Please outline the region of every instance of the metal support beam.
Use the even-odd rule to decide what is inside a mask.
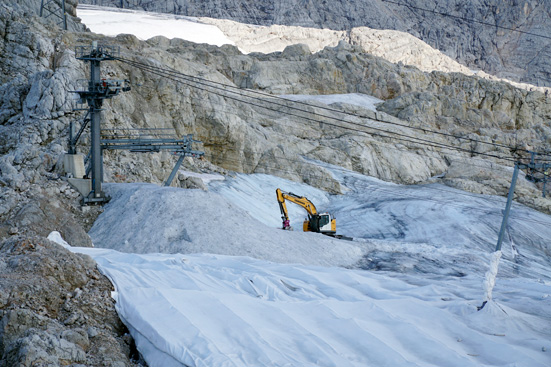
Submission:
[[[164,185],[165,186],[170,186],[181,165],[185,157],[185,154],[181,154],[179,158],[170,175]]]
[[[77,152],[76,147],[81,136],[84,131],[84,130],[90,121],[89,114],[89,109],[81,124],[79,131],[78,131],[75,136],[74,126],[73,122],[70,122],[70,132],[68,148],[68,153],[71,154],[76,154]]]
[[[490,264],[490,268],[486,274],[484,282],[486,297],[481,306],[476,307],[478,311],[482,310],[491,298],[491,293],[495,283],[495,279],[497,275],[497,269],[501,255],[501,249],[504,236],[506,231],[508,219],[513,198],[519,170],[519,163],[515,163],[515,165],[512,179],[508,194],[506,206],[504,213],[496,247],[494,254],[492,256],[492,260]]]
[[[482,305],[476,308],[481,311],[490,299],[491,301],[491,292],[495,282],[495,278],[497,275],[497,268],[501,254],[502,243],[507,229],[508,219],[514,196],[514,192],[518,178],[519,170],[524,169],[539,170],[543,169],[544,178],[543,179],[544,186],[543,187],[543,194],[545,198],[545,186],[548,174],[549,164],[536,163],[535,157],[537,153],[530,152],[531,156],[530,163],[526,164],[522,164],[519,162],[515,163],[512,179],[507,198],[506,206],[504,212],[501,226],[495,251],[492,258],[492,262],[490,265],[490,269],[486,274],[485,284],[486,288],[487,299],[483,301]]]
[[[167,134],[164,129],[106,129],[104,136],[101,126],[101,113],[103,101],[118,95],[121,91],[125,92],[130,90],[129,80],[111,80],[101,79],[101,61],[115,60],[120,52],[120,48],[102,45],[98,46],[97,42],[93,42],[91,47],[77,46],[75,53],[77,59],[90,63],[90,79],[75,92],[79,94],[80,98],[79,102],[88,104],[87,114],[78,134],[74,136],[73,126],[70,127],[69,142],[69,149],[72,154],[76,154],[76,145],[82,132],[88,121],[90,122],[91,136],[91,148],[86,160],[91,162],[86,169],[86,176],[91,175],[91,191],[83,199],[83,203],[103,203],[108,202],[110,198],[102,191],[103,175],[103,150],[125,149],[134,152],[158,152],[162,150],[169,151],[180,155],[177,163],[164,185],[169,186],[173,180],[186,155],[200,158],[205,152],[192,150],[192,144],[201,142],[193,139],[193,134],[178,138]]]
[[[101,113],[103,101],[117,95],[121,91],[127,91],[131,89],[125,86],[125,81],[116,81],[101,79],[101,61],[113,60],[117,52],[118,48],[106,46],[99,46],[97,42],[93,42],[91,47],[77,47],[75,53],[77,59],[90,63],[90,78],[82,89],[73,92],[80,94],[80,101],[86,101],[88,105],[88,113],[91,133],[90,164],[86,171],[86,173],[91,175],[91,192],[83,198],[83,203],[104,203],[108,202],[110,198],[102,191],[103,175],[103,157],[101,135]],[[86,117],[77,137],[70,136],[70,151],[76,151],[76,144],[84,127],[88,121]]]
[[[502,221],[500,232],[498,238],[498,240],[495,251],[500,251],[507,226],[508,219],[512,202],[514,196],[514,192],[517,180],[518,179],[519,165],[517,162],[515,165],[512,179],[508,194],[506,206]]]
[[[192,133],[179,138],[166,133],[166,129],[156,129],[146,128],[144,129],[109,129],[103,130],[106,134],[102,136],[101,144],[102,150],[128,150],[132,152],[145,153],[168,151],[180,155],[179,159],[165,183],[164,186],[170,186],[182,163],[185,156],[198,157],[202,157],[205,152],[192,149],[193,143],[202,143],[193,139]]]

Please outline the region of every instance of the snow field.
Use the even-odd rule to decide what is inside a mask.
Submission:
[[[551,358],[541,349],[549,344],[550,329],[542,327],[544,320],[492,301],[479,313],[475,308],[481,301],[480,277],[438,280],[401,275],[397,277],[365,271],[339,268],[281,264],[245,257],[214,255],[124,254],[109,249],[75,249],[93,256],[102,270],[115,283],[116,309],[132,330],[140,351],[153,351],[145,356],[149,366],[370,366],[483,366],[488,365],[546,366]],[[524,297],[524,306],[538,303],[538,299]]]
[[[490,268],[496,272],[491,300],[480,312],[476,311],[488,290],[483,284],[492,256],[504,202],[501,198],[478,196],[435,185],[403,187],[326,166],[349,192],[337,197],[308,186],[265,175],[241,175],[225,180],[199,175],[208,182],[210,192],[166,188],[145,184],[105,185],[105,189],[113,198],[90,232],[96,248],[69,248],[73,251],[90,254],[114,284],[117,311],[129,329],[149,366],[298,366],[495,366],[540,367],[551,365],[551,285],[550,260],[551,217],[514,204],[500,264]],[[94,32],[112,35],[129,32],[144,40],[157,35],[210,44],[232,44],[217,27],[202,24],[191,18],[135,12],[102,12],[79,5],[78,14]],[[321,211],[329,210],[336,215],[338,232],[355,238],[355,242],[337,241],[318,234],[300,232],[305,210],[289,203],[293,232],[279,230],[281,220],[274,189],[279,188],[310,198]],[[372,110],[379,101],[366,95],[337,96],[283,96],[295,100],[315,100],[321,103],[353,103]],[[68,247],[58,234],[52,232],[51,239]]]
[[[217,194],[198,190],[186,190],[174,188],[166,188],[151,184],[105,184],[105,188],[113,198],[105,207],[105,211],[98,219],[89,233],[96,245],[130,253],[213,253],[238,256],[248,256],[277,262],[310,264],[331,266],[352,265],[362,256],[363,252],[358,246],[321,235],[299,231],[282,231],[275,226],[269,227],[255,219],[246,211]],[[245,201],[254,206],[258,201],[249,199]],[[274,214],[276,219],[280,217],[278,208]],[[274,190],[272,202],[277,205]]]

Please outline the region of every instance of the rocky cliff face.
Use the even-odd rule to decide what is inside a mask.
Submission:
[[[17,3],[0,4],[0,236],[0,357],[0,366],[132,366],[132,340],[117,315],[110,294],[112,287],[109,281],[99,273],[94,262],[88,257],[73,254],[45,238],[52,230],[58,230],[75,245],[92,246],[87,231],[101,208],[80,209],[78,195],[57,173],[59,154],[65,149],[62,140],[73,112],[69,90],[75,78],[84,76],[64,38],[64,33],[55,24],[36,17],[41,1],[22,1]],[[85,29],[70,16],[70,29]]]
[[[479,69],[500,77],[543,86],[551,86],[551,40],[548,35],[551,29],[550,4],[546,1],[531,0],[525,1],[496,1],[477,0],[473,1],[455,0],[438,1],[434,0],[370,1],[319,1],[283,0],[275,2],[267,0],[254,1],[244,0],[208,1],[200,0],[171,0],[163,3],[144,0],[123,1],[125,6],[180,14],[233,20],[243,23],[261,25],[288,25],[328,29],[340,31],[364,26],[382,30],[387,29],[407,32],[470,68]],[[81,0],[82,3],[120,6],[120,0]],[[471,22],[464,19],[477,21]]]

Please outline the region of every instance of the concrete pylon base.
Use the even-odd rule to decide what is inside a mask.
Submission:
[[[65,154],[64,159],[64,168],[66,173],[68,177],[72,177],[78,179],[82,179],[86,175],[86,171],[84,165],[84,156],[80,154]]]
[[[68,178],[68,180],[69,184],[75,188],[83,197],[87,197],[91,191],[91,179],[75,178]]]

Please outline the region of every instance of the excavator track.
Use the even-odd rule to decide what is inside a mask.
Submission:
[[[351,237],[346,236],[342,235],[332,234],[326,233],[322,233],[325,235],[338,239],[344,240],[353,241],[353,238]]]

